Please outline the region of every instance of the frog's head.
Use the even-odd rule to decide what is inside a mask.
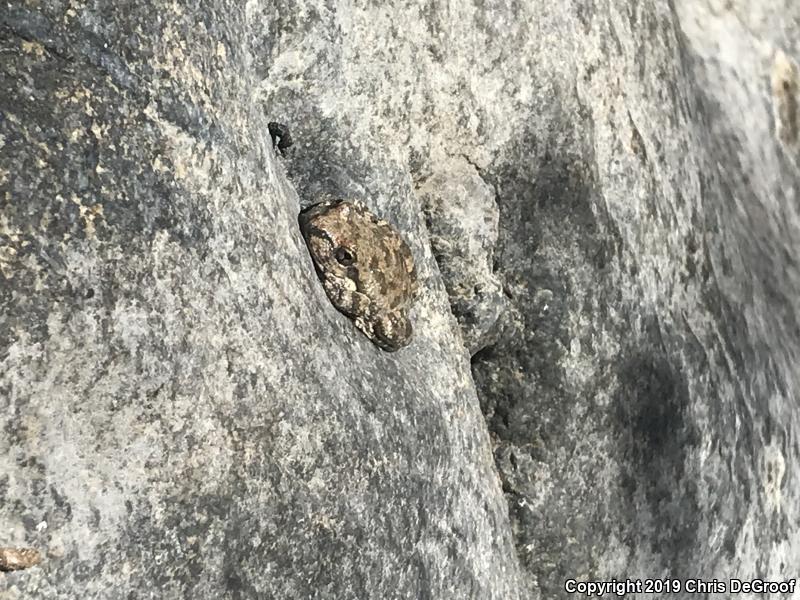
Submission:
[[[329,298],[336,308],[353,319],[356,325],[377,345],[386,351],[394,351],[409,343],[412,331],[407,312],[417,290],[416,274],[410,249],[395,230],[385,221],[378,218],[359,202],[339,200],[327,200],[303,210],[299,217],[300,228],[310,252],[314,265]]]
[[[327,200],[310,207],[299,214],[300,227],[316,269],[323,281],[329,281],[345,290],[356,291],[359,277],[358,232],[353,223],[349,213],[353,210],[353,204],[341,200]]]

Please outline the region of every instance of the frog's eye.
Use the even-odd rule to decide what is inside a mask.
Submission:
[[[355,260],[354,254],[348,249],[344,247],[337,247],[334,252],[334,257],[337,261],[337,262],[343,266],[349,266],[353,264]]]

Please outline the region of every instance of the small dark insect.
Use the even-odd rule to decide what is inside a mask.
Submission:
[[[5,572],[25,569],[36,565],[41,562],[41,555],[37,550],[29,548],[18,548],[0,547],[0,570]]]
[[[285,150],[294,144],[293,143],[288,126],[277,122],[268,122],[268,129],[273,143],[273,147],[277,147],[281,154],[285,156]]]

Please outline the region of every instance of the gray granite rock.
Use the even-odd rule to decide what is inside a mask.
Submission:
[[[487,2],[333,5],[316,0],[236,3],[217,0],[194,7],[162,3],[5,4],[0,11],[0,424],[0,545],[36,546],[45,558],[40,566],[0,576],[0,598],[562,598],[565,580],[672,577],[789,579],[800,560],[800,417],[798,406],[800,339],[800,220],[796,98],[800,5],[772,2]],[[404,233],[417,259],[423,293],[413,314],[415,340],[392,356],[378,350],[328,303],[296,227],[297,212],[325,193],[360,198]],[[267,122],[287,122],[295,142],[282,158],[271,149]],[[500,214],[482,227],[461,207],[474,194],[482,215]],[[489,301],[458,288],[489,281]]]
[[[502,289],[502,283],[494,273],[493,255],[498,237],[499,213],[493,188],[484,181],[474,167],[465,161],[457,159],[417,186],[416,193],[422,203],[426,224],[430,237],[430,244],[449,297],[452,311],[458,320],[465,344],[472,354],[490,345],[506,332],[511,323],[516,323],[516,313],[512,311]]]
[[[253,13],[257,6],[219,2],[192,9],[172,4],[92,5],[78,9],[54,4],[37,10],[4,7],[0,53],[0,197],[2,201],[2,317],[0,328],[0,546],[34,547],[43,554],[42,566],[0,575],[0,598],[515,598],[521,585],[505,504],[465,353],[410,194],[371,203],[387,217],[398,216],[417,255],[425,291],[414,315],[417,332],[412,348],[390,355],[375,347],[332,307],[320,285],[298,227],[299,199],[271,145],[266,126],[271,117],[257,101],[259,42],[270,27]],[[353,181],[367,181],[367,171],[352,163]]]

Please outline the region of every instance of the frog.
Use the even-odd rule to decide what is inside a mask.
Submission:
[[[317,273],[333,306],[352,320],[356,327],[379,348],[388,352],[393,352],[410,344],[413,331],[409,313],[419,293],[418,277],[413,256],[408,245],[395,228],[369,210],[363,201],[338,198],[327,198],[302,210],[299,216],[300,227]]]

